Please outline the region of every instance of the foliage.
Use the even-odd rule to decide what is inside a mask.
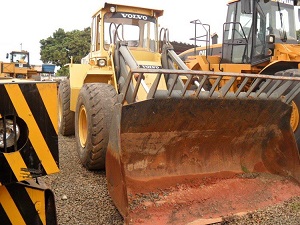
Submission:
[[[56,76],[69,76],[69,67],[62,67],[56,72]]]
[[[65,67],[63,67],[65,64],[70,63],[71,57],[72,55],[74,63],[80,63],[81,59],[88,54],[90,47],[90,28],[88,27],[82,31],[78,30],[74,30],[69,32],[65,32],[64,29],[60,28],[53,33],[54,34],[46,39],[40,40],[41,48],[40,52],[41,58],[42,63],[51,63],[61,68],[57,73],[57,75],[67,75],[69,70]]]

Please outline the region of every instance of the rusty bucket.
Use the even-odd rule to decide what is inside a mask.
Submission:
[[[127,224],[203,224],[220,221],[222,217],[242,212],[247,212],[286,200],[291,197],[300,194],[300,164],[299,155],[293,133],[290,126],[291,107],[279,100],[237,99],[183,99],[170,98],[166,99],[152,99],[124,106],[120,104],[115,106],[106,160],[106,172],[109,192],[116,206]]]

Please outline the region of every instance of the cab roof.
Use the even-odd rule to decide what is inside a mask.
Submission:
[[[110,9],[110,7],[115,7],[117,13],[118,9],[130,9],[136,13],[139,13],[144,14],[141,12],[146,11],[152,11],[153,16],[158,17],[162,16],[164,11],[162,10],[152,8],[148,8],[136,5],[134,6],[130,5],[126,5],[115,3],[109,2],[105,2],[101,8],[94,14],[94,16],[104,9]]]

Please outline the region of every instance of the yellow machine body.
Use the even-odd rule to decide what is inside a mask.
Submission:
[[[70,79],[61,82],[58,92],[59,132],[63,135],[75,135],[78,155],[84,167],[91,170],[106,169],[108,190],[116,206],[123,217],[126,224],[180,224],[214,222],[219,221],[225,215],[254,210],[286,200],[291,197],[300,194],[300,161],[296,143],[290,124],[292,108],[291,103],[300,90],[300,78],[295,76],[276,76],[254,73],[249,65],[232,65],[231,69],[243,66],[243,70],[237,69],[227,72],[211,71],[214,66],[219,67],[220,58],[212,56],[204,58],[200,56],[189,59],[192,67],[188,67],[175,52],[168,39],[168,29],[158,30],[158,18],[163,14],[162,10],[105,3],[92,17],[91,51],[79,64],[69,63]],[[267,91],[265,83],[274,85]],[[197,67],[202,66],[200,70],[192,70]],[[192,59],[200,60],[193,64]],[[279,82],[284,85],[275,85]]]

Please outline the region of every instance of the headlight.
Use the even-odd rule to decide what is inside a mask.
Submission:
[[[99,59],[98,62],[98,66],[102,67],[106,66],[106,60],[104,59]]]
[[[114,13],[116,10],[116,8],[112,6],[111,8],[110,6],[110,12]]]
[[[267,38],[267,43],[272,44],[276,43],[275,42],[275,35],[268,35]]]
[[[0,120],[0,147],[3,148],[4,148],[4,143],[6,139],[6,147],[10,147],[14,145],[18,140],[20,136],[20,130],[18,125],[16,123],[15,126],[13,120],[9,119],[3,120],[4,119]],[[5,120],[5,124],[4,122]]]

